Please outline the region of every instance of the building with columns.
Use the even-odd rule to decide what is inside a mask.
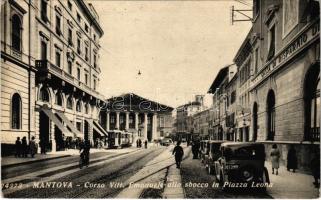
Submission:
[[[13,147],[17,137],[26,137],[28,142],[33,136],[43,149],[50,151],[64,150],[65,141],[80,138],[89,139],[92,143],[95,138],[108,135],[98,123],[100,108],[105,98],[97,92],[101,70],[99,64],[99,40],[104,33],[99,23],[99,18],[93,6],[84,0],[66,0],[62,1],[50,0],[18,1],[6,0],[1,3],[1,36],[1,63],[1,136],[2,146],[7,151],[2,154],[9,154],[13,152]]]
[[[168,135],[169,135],[172,128],[173,119],[172,114],[173,108],[144,98],[132,93],[128,93],[123,95],[107,99],[107,104],[100,114],[100,121],[102,125],[107,131],[114,130],[121,130],[133,133],[134,137],[134,141],[138,138],[151,142],[155,139],[159,139]]]

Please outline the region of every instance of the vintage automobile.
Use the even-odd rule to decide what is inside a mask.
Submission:
[[[171,138],[165,138],[161,140],[160,139],[160,144],[163,146],[168,146],[172,144],[173,144],[173,142]]]
[[[208,171],[208,174],[214,174],[214,162],[218,160],[221,156],[221,152],[220,150],[221,144],[225,141],[219,140],[213,140],[209,141],[209,153],[207,158],[205,162],[206,163],[206,167]]]
[[[223,189],[227,189],[236,184],[239,186],[242,185],[242,189],[243,187],[249,188],[254,185],[255,186],[259,185],[261,189],[265,189],[267,184],[269,184],[269,178],[267,169],[264,165],[265,161],[265,150],[264,145],[260,143],[248,142],[229,142],[221,144],[221,156],[218,160],[214,162],[215,174],[216,178],[223,187]]]

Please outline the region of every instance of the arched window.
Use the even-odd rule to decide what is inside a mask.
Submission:
[[[77,112],[81,112],[81,102],[82,101],[78,100],[76,106],[76,110]]]
[[[66,105],[68,109],[71,109],[72,111],[73,107],[73,103],[72,96],[69,96],[67,100],[67,105]]]
[[[258,116],[257,114],[258,110],[258,106],[256,102],[254,102],[253,109],[253,117],[252,115],[253,119],[253,141],[256,141],[257,139],[258,122]]]
[[[16,14],[12,16],[12,22],[11,20],[12,26],[12,33],[11,31],[12,37],[12,48],[20,52],[21,50],[21,32],[21,25],[22,27],[21,21],[18,15],[16,15]]]
[[[267,123],[268,131],[267,140],[274,140],[275,132],[275,95],[273,90],[271,90],[268,92],[267,103],[267,119],[268,125]]]
[[[320,139],[320,65],[315,65],[310,68],[310,69],[307,74],[305,79],[305,94],[304,98],[305,102],[305,140],[314,141],[319,141]]]
[[[49,95],[48,91],[45,87],[42,87],[41,91],[40,89],[40,100],[44,102],[49,102]]]
[[[57,92],[55,96],[55,104],[61,106],[62,106],[62,97],[61,93]]]
[[[22,109],[21,98],[19,94],[17,93],[15,93],[12,98],[12,104],[11,102],[12,109],[11,107],[12,125],[12,129],[21,129],[21,115]]]

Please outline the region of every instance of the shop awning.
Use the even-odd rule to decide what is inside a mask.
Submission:
[[[97,121],[93,121],[93,128],[102,136],[108,136],[108,134],[101,126]]]
[[[58,115],[67,126],[74,134],[75,137],[78,137],[83,138],[83,134],[75,128],[73,124],[71,122],[63,113],[59,112],[57,112]]]
[[[47,115],[50,120],[54,122],[54,123],[59,129],[60,130],[61,130],[64,135],[68,137],[72,137],[73,135],[62,123],[55,115],[50,109],[46,108],[41,108],[42,111]]]

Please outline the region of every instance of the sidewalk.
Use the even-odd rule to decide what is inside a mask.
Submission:
[[[184,199],[185,195],[184,196],[184,191],[182,185],[182,180],[180,172],[180,169],[178,169],[177,170],[176,165],[171,165],[173,166],[169,167],[167,178],[167,182],[164,190],[163,197],[163,198],[168,199],[172,199],[176,198],[180,199]]]
[[[15,166],[24,164],[28,164],[36,162],[44,161],[48,160],[61,158],[70,156],[71,155],[63,154],[36,154],[34,158],[29,157],[25,158],[17,158],[13,156],[1,157],[1,167],[3,168]]]
[[[171,145],[162,153],[149,162],[144,167],[128,180],[123,184],[127,186],[131,183],[143,184],[144,183],[157,183],[162,182],[163,177],[165,177],[165,172],[167,167],[169,167],[167,178],[167,184],[172,183],[172,185],[166,185],[164,189],[163,198],[184,198],[184,192],[181,184],[181,179],[180,170],[176,168],[175,162],[173,157],[172,152],[174,145]],[[145,188],[132,188],[126,187],[118,194],[116,198],[126,199],[127,198],[139,198]],[[190,148],[186,148],[186,145],[183,144],[184,152],[185,156],[189,154]],[[151,176],[151,174],[155,174],[155,176]]]
[[[266,166],[269,172],[270,182],[274,184],[271,188],[267,188],[268,194],[275,198],[287,198],[289,199],[294,198],[298,199],[317,198],[319,197],[319,190],[313,186],[314,181],[313,176],[297,172],[295,173],[287,171],[286,167],[280,166],[278,175],[272,174],[271,162],[265,162],[265,166]]]
[[[46,154],[36,154],[34,158],[31,158],[29,154],[28,156],[30,157],[24,158],[17,158],[13,156],[11,156],[1,157],[1,167],[3,168],[27,164],[49,160],[67,157],[72,156],[79,155],[79,150],[77,149],[69,149],[65,151],[49,152]],[[89,151],[92,153],[102,152],[111,153],[128,153],[137,150],[139,150],[135,147],[128,147],[130,148],[116,149],[97,149],[93,148]]]

